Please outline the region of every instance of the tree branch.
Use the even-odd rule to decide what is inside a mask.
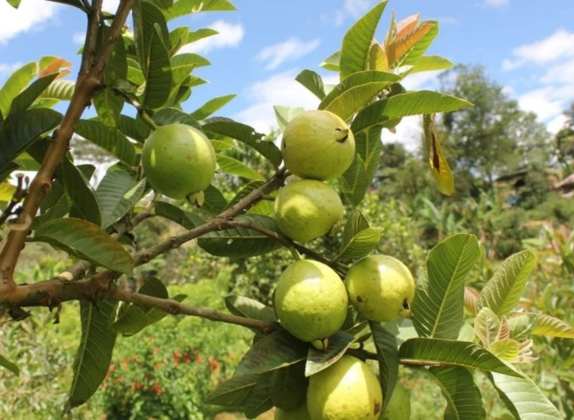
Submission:
[[[16,287],[13,277],[18,259],[23,248],[33,220],[43,199],[51,187],[54,173],[68,149],[70,140],[73,134],[75,125],[90,102],[93,95],[101,83],[102,74],[113,47],[113,43],[120,37],[123,25],[135,0],[122,0],[116,13],[114,20],[100,51],[94,60],[93,66],[88,69],[83,65],[84,71],[79,74],[74,93],[60,126],[56,131],[45,155],[42,164],[30,186],[29,192],[24,201],[21,214],[16,222],[26,228],[15,230],[10,230],[5,244],[0,254],[0,288],[10,289]],[[89,24],[87,46],[91,46],[94,33],[94,16]],[[85,53],[83,59],[89,61],[88,55],[92,51],[88,49]],[[95,4],[101,4],[101,0],[95,0]]]

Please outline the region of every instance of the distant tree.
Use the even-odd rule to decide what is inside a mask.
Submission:
[[[572,161],[574,158],[574,101],[564,113],[567,118],[565,125],[555,136],[554,138],[556,149],[557,158],[561,165],[564,171],[568,174],[572,172]]]
[[[488,78],[481,66],[466,66],[460,65],[441,75],[441,89],[447,93],[467,98],[475,106],[460,112],[445,114],[443,120],[446,139],[455,168],[461,178],[470,178],[474,184],[484,184],[488,187],[492,185],[497,176],[534,164],[545,164],[549,157],[549,135],[543,124],[537,122],[535,114],[520,110],[516,101],[509,98],[503,91],[503,87]]]

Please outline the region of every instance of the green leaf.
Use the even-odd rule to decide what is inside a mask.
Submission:
[[[74,364],[74,374],[69,396],[68,405],[72,408],[80,405],[87,401],[96,391],[104,379],[111,360],[116,338],[116,331],[111,327],[116,310],[117,302],[105,300],[99,300],[97,304],[81,301],[81,319],[82,331],[80,343]]]
[[[118,129],[104,125],[100,122],[93,120],[80,120],[76,125],[75,132],[89,141],[99,146],[110,153],[128,166],[134,166],[138,164],[139,158],[133,145]]]
[[[354,336],[344,331],[339,331],[327,339],[327,347],[322,350],[316,350],[313,346],[309,346],[305,368],[305,376],[309,377],[322,371],[337,362],[345,353],[350,346],[354,341]]]
[[[105,229],[125,216],[141,198],[145,190],[145,179],[138,182],[130,172],[120,165],[116,164],[108,169],[104,177],[98,186],[96,192],[97,201],[101,209],[102,219],[102,227]]]
[[[557,337],[574,339],[574,327],[562,320],[546,314],[538,314],[535,319],[531,333],[534,335],[550,337]]]
[[[150,134],[151,130],[149,126],[144,122],[140,119],[137,119],[120,114],[118,122],[118,129],[126,136],[141,143],[145,141]]]
[[[57,79],[52,82],[42,93],[40,97],[44,99],[71,100],[74,92],[75,86],[75,82],[68,80]]]
[[[211,11],[232,11],[236,10],[232,3],[228,0],[179,0],[174,2],[173,6],[169,8],[165,11],[166,18],[170,20],[174,18],[204,11],[206,12]]]
[[[475,383],[472,374],[467,369],[460,367],[438,368],[433,367],[429,371],[438,381],[441,387],[443,394],[447,401],[447,406],[444,418],[447,420],[481,420],[486,418],[486,413],[482,401],[480,390]]]
[[[6,0],[13,8],[18,9],[19,6],[21,2],[21,0]]]
[[[200,129],[198,122],[188,114],[177,108],[163,108],[156,112],[153,117],[154,120],[157,125],[166,125],[174,123],[179,123],[189,125]]]
[[[526,250],[513,255],[507,258],[497,269],[492,277],[486,284],[481,293],[479,303],[482,307],[486,306],[493,310],[497,315],[503,315],[513,310],[519,301],[528,280],[528,277],[537,265],[536,256],[531,250]]]
[[[276,320],[274,309],[254,299],[248,297],[233,295],[225,297],[225,304],[228,310],[233,314],[240,316],[271,322],[275,322]]]
[[[386,408],[392,397],[394,388],[398,380],[399,370],[399,357],[397,345],[397,340],[396,336],[387,330],[378,323],[374,322],[369,323],[377,353],[378,359],[380,380],[382,387],[384,401],[383,402],[383,409],[382,413],[384,414]]]
[[[353,121],[351,128],[356,133],[374,126],[380,126],[386,122],[406,116],[422,114],[428,114],[444,112],[451,112],[466,108],[471,107],[471,103],[463,99],[437,92],[421,91],[401,93],[373,103],[361,110]]]
[[[336,114],[345,120],[349,119],[366,105],[379,93],[392,84],[400,80],[400,76],[390,73],[368,70],[352,74],[340,82],[320,103],[319,109],[323,110],[327,110]]]
[[[488,347],[497,340],[497,338],[500,328],[501,321],[498,317],[490,308],[484,307],[478,313],[474,320],[474,333],[476,337],[478,337],[483,346]]]
[[[155,203],[155,213],[160,216],[177,223],[187,229],[191,229],[205,222],[204,217],[197,210],[193,212],[183,210],[169,203],[159,201]]]
[[[353,25],[347,32],[344,37],[341,51],[340,66],[341,79],[344,79],[354,73],[362,71],[368,67],[369,51],[379,22],[382,14],[386,6],[387,0],[379,3]]]
[[[219,154],[217,157],[217,163],[221,171],[244,178],[254,180],[260,180],[264,178],[261,175],[251,168],[240,161],[227,155]]]
[[[251,375],[255,375],[269,372],[289,366],[305,360],[306,355],[307,345],[301,342],[282,330],[278,330],[268,335],[256,340],[250,349],[242,359],[235,373],[236,376]]]
[[[0,366],[1,366],[7,369],[17,376],[19,375],[19,370],[18,366],[10,361],[0,354]]]
[[[301,71],[296,77],[295,80],[296,80],[310,91],[321,100],[326,96],[324,84],[321,76],[317,73],[311,70],[306,70]]]
[[[472,369],[480,369],[484,371],[501,373],[506,375],[521,376],[514,369],[500,360],[487,350],[476,344],[469,342],[441,339],[427,338],[413,338],[407,340],[400,346],[399,355],[401,359],[412,360],[432,365],[438,363],[450,366],[457,366]]]
[[[521,420],[554,420],[563,418],[560,413],[533,381],[525,377],[510,376],[493,372],[492,377],[494,384],[499,391],[506,396],[506,402],[510,404]]]
[[[340,181],[340,186],[341,192],[345,201],[355,206],[361,202],[369,188],[375,175],[376,170],[379,164],[382,147],[381,138],[381,130],[376,128],[365,133],[360,133],[355,137],[356,143],[356,153],[354,161],[349,168],[343,175]]]
[[[447,59],[439,56],[422,56],[412,62],[411,67],[406,73],[411,74],[420,72],[445,70],[450,69],[454,64]]]
[[[9,116],[0,127],[0,148],[2,152],[0,155],[0,173],[4,172],[10,164],[10,162],[37,140],[40,136],[53,130],[60,122],[62,118],[61,114],[55,111],[48,109],[32,109]]]
[[[136,334],[146,327],[159,321],[169,314],[156,308],[143,307],[133,304],[129,304],[121,308],[117,320],[112,326],[115,330],[125,336],[131,336]],[[166,299],[170,296],[163,283],[154,277],[146,278],[144,283],[137,293],[141,294]],[[185,300],[186,295],[178,295],[172,298],[179,302]]]
[[[306,364],[302,362],[297,364],[289,366],[285,368],[276,370],[272,374],[271,397],[274,406],[287,410],[291,410],[295,409],[305,402],[307,384],[307,380],[304,373]]]
[[[94,193],[88,182],[80,170],[71,162],[65,158],[58,172],[61,178],[68,196],[72,201],[76,215],[81,218],[97,225],[101,225],[101,218],[100,209]]]
[[[434,21],[426,21],[421,25],[429,25],[430,29],[426,33],[420,40],[401,57],[400,61],[400,65],[411,65],[416,63],[426,51],[429,47],[434,39],[438,35],[439,27],[438,22]]]
[[[11,74],[0,90],[0,115],[5,117],[7,116],[13,100],[35,77],[37,72],[37,64],[34,61],[21,67]]]
[[[215,404],[227,407],[229,410],[242,411],[251,418],[255,417],[273,406],[273,402],[271,398],[271,392],[273,373],[259,375],[247,375],[235,376],[228,380],[222,383],[209,395],[208,400],[209,404]]]
[[[340,61],[341,55],[340,51],[337,51],[324,60],[320,65],[327,70],[338,72],[340,71]]]
[[[211,63],[206,59],[198,54],[190,53],[186,53],[182,54],[179,54],[171,58],[171,64],[174,86],[184,81],[189,75],[191,71],[198,67],[208,66]]]
[[[142,105],[148,109],[156,109],[161,107],[166,103],[169,98],[173,81],[172,78],[172,73],[170,65],[170,57],[168,47],[162,41],[161,36],[156,28],[151,39],[149,54],[149,65],[147,69],[144,73],[146,83],[142,101]]]
[[[173,55],[177,53],[181,48],[188,44],[210,36],[216,35],[219,33],[215,29],[209,28],[202,28],[195,31],[191,31],[186,27],[178,27],[169,33],[171,48],[170,54]]]
[[[81,219],[69,218],[64,219],[58,219],[47,222],[38,227],[35,231],[34,240],[48,242],[57,247],[62,248],[82,258],[109,269],[126,274],[131,274],[133,267],[133,261],[129,253],[122,247],[120,243],[104,232],[99,226]]]
[[[439,191],[443,194],[449,196],[455,192],[454,177],[451,169],[444,153],[439,136],[436,129],[433,115],[425,114],[423,117],[423,141],[429,165]]]
[[[447,238],[435,246],[430,252],[427,263],[428,278],[417,285],[413,307],[414,318],[413,323],[419,335],[426,337],[447,338],[456,339],[463,323],[464,301],[464,290],[465,280],[478,260],[481,254],[478,242],[474,235],[458,234]]]
[[[202,192],[204,201],[202,207],[206,210],[212,214],[217,214],[224,210],[227,206],[227,202],[222,192],[218,189],[212,185],[210,185]]]
[[[205,103],[198,109],[191,113],[191,116],[197,120],[202,120],[208,117],[217,111],[228,103],[236,97],[236,94],[221,96],[209,100]]]
[[[306,111],[301,107],[292,107],[276,105],[273,107],[274,111],[278,125],[281,131],[284,131],[289,122],[298,115]]]
[[[53,73],[36,80],[13,99],[9,113],[14,114],[27,110],[54,80],[60,73]]]
[[[369,224],[367,220],[364,216],[359,210],[355,209],[347,220],[344,229],[342,241],[343,246],[349,243],[354,236],[361,231],[365,229],[369,228]]]
[[[377,247],[381,239],[382,233],[380,229],[368,228],[357,233],[341,250],[336,259],[345,261],[352,260],[356,260],[368,255],[373,250]]]
[[[280,246],[279,242],[255,230],[244,227],[236,227],[211,232],[201,237],[198,241],[198,245],[207,252],[213,255],[235,258],[243,258],[257,255],[261,255],[274,250]],[[259,226],[273,232],[278,232],[275,220],[269,217],[252,214],[247,214],[236,217],[237,221]]]

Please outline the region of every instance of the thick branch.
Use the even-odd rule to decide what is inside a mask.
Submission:
[[[119,6],[111,28],[108,33],[100,52],[94,60],[94,65],[79,75],[72,99],[61,123],[54,135],[41,166],[30,187],[29,192],[24,201],[18,223],[27,228],[10,231],[4,247],[0,253],[0,283],[4,283],[4,288],[15,288],[13,274],[20,254],[25,244],[26,238],[30,230],[31,222],[34,218],[43,199],[51,187],[54,173],[68,149],[70,140],[73,134],[75,125],[90,102],[93,95],[101,83],[102,74],[113,47],[113,43],[120,37],[123,25],[135,0],[122,0]],[[88,30],[89,37],[94,36],[93,26],[97,24],[91,20]],[[83,60],[89,60],[88,55],[92,50],[86,50]],[[91,37],[87,43],[89,48],[92,41]],[[101,3],[97,0],[96,4]]]

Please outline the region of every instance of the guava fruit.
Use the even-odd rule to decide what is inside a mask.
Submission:
[[[391,399],[385,408],[384,412],[380,418],[380,420],[409,420],[411,411],[410,396],[410,391],[405,388],[399,383],[397,383],[393,391]]]
[[[383,400],[381,386],[376,376],[366,363],[352,356],[345,355],[338,361],[326,369],[310,377],[307,392],[307,407],[312,420],[374,420],[378,419],[382,409]]]
[[[280,189],[275,200],[274,210],[279,229],[288,237],[298,242],[305,243],[326,234],[342,216],[344,209],[340,197],[334,189],[325,183],[315,180],[300,180],[292,182]]]
[[[353,133],[345,122],[338,116],[328,111],[319,110],[301,113],[289,122],[284,132],[282,148],[285,164],[288,170],[301,177],[323,180],[340,176],[348,169],[354,159],[355,151],[355,141]]]
[[[194,127],[182,124],[171,124],[157,127],[146,141],[143,148],[142,161],[144,172],[148,181],[155,190],[169,197],[176,199],[182,199],[191,194],[199,192],[207,188],[210,184],[214,174],[216,165],[216,157],[212,144],[203,133]]]
[[[346,319],[348,306],[348,297],[344,284],[338,274],[328,266],[318,261],[303,259],[293,263],[281,274],[275,290],[274,299],[274,305],[276,313],[281,324],[289,333],[303,341],[307,342],[331,336],[340,329]]]
[[[310,416],[309,416],[306,404],[303,404],[296,409],[287,411],[280,408],[277,408],[275,412],[275,420],[310,420]]]
[[[351,267],[347,274],[345,281],[351,302],[365,318],[375,321],[387,321],[410,316],[410,311],[415,292],[415,281],[408,268],[400,261],[394,257],[383,255],[372,255],[363,259]]]

